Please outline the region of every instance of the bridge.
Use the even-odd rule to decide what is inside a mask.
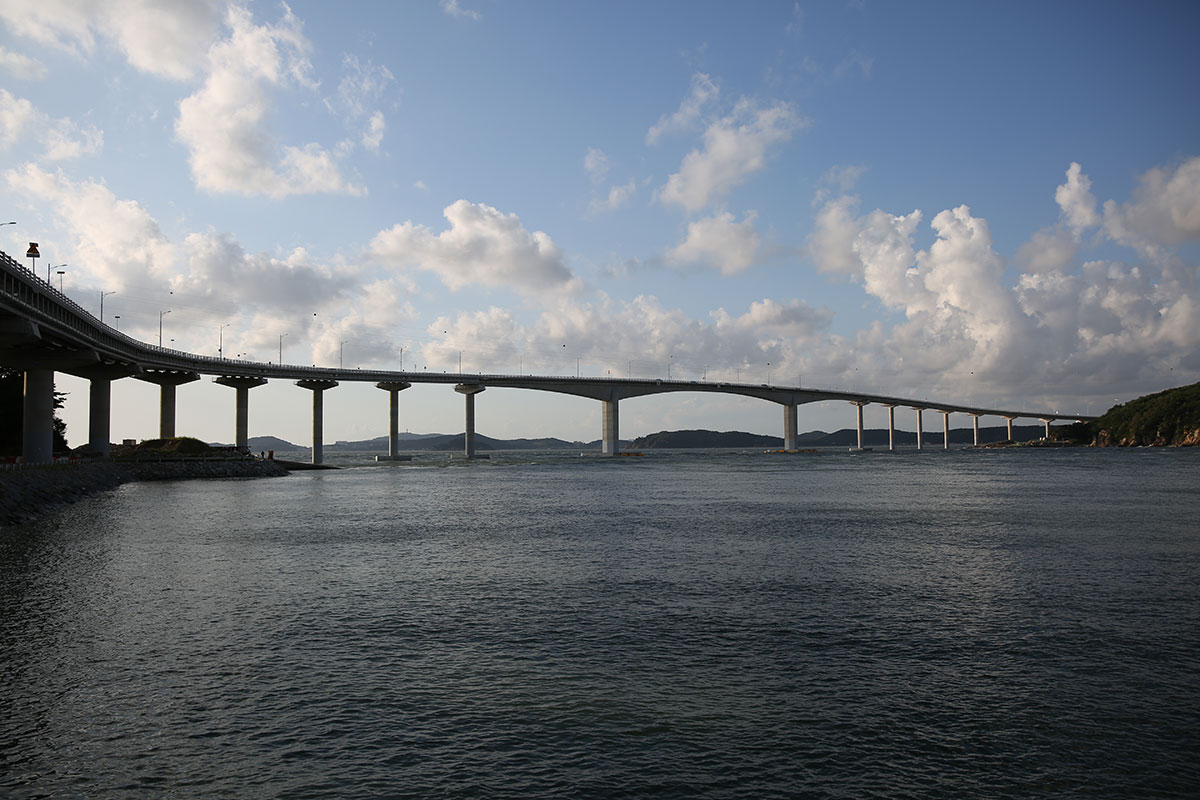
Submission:
[[[176,436],[176,388],[206,376],[235,390],[235,444],[247,448],[249,391],[273,379],[294,381],[297,386],[312,392],[312,461],[319,464],[323,458],[323,393],[344,381],[371,382],[389,394],[389,455],[379,459],[399,459],[399,392],[415,383],[450,384],[465,397],[465,457],[474,457],[474,412],[476,396],[490,386],[562,393],[600,401],[602,455],[618,455],[620,400],[670,392],[701,392],[743,395],[782,405],[784,450],[796,450],[799,405],[826,400],[842,400],[856,407],[858,447],[862,449],[864,405],[877,404],[888,408],[889,450],[894,449],[896,407],[916,411],[917,449],[923,446],[923,411],[932,410],[942,414],[943,448],[949,447],[949,416],[955,412],[973,417],[975,445],[979,445],[979,417],[992,415],[1007,420],[1009,439],[1015,418],[1041,419],[1049,437],[1049,423],[1060,420],[1088,420],[1094,417],[1024,410],[1003,410],[866,393],[763,384],[647,379],[494,374],[439,373],[330,368],[265,363],[203,356],[144,343],[107,326],[58,290],[0,250],[0,365],[24,372],[22,459],[28,463],[52,462],[53,384],[55,371],[89,380],[89,451],[106,457],[110,450],[111,381],[132,378],[160,385],[160,438]]]

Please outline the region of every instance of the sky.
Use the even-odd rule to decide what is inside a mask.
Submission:
[[[68,295],[99,316],[124,333],[194,353],[308,365],[409,369],[735,381],[843,389],[990,407],[1091,414],[1143,394],[1200,380],[1200,5],[1190,2],[557,2],[487,0],[234,2],[203,0],[0,0],[0,222],[0,248],[19,259],[32,240]],[[755,399],[682,392],[622,402],[622,437],[684,427],[782,434],[781,407]],[[599,438],[599,402],[495,387],[476,399],[477,431],[493,437]],[[387,433],[387,394],[368,384],[346,384],[325,393],[325,441],[371,438]],[[250,434],[310,442],[310,392],[276,380],[250,394]],[[206,379],[178,390],[178,433],[232,442],[234,392]],[[401,427],[417,432],[461,432],[463,401],[449,386],[415,386],[401,394]],[[113,384],[113,439],[157,436],[158,386],[128,378]],[[59,374],[71,444],[87,440],[87,382]],[[854,407],[829,402],[801,406],[801,430],[853,427]],[[869,405],[865,424],[884,427],[886,410]],[[914,430],[912,411],[897,410],[898,427]]]

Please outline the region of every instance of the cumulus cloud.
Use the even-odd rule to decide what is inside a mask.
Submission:
[[[46,68],[40,61],[20,53],[15,53],[0,45],[0,68],[18,78],[37,80],[44,79],[47,74]]]
[[[664,205],[679,205],[691,213],[706,206],[714,199],[729,192],[765,166],[768,150],[773,146],[788,140],[803,123],[788,103],[777,103],[761,108],[745,99],[738,102],[731,114],[711,123],[705,131],[703,148],[693,150],[685,156],[679,171],[670,175],[665,185],[660,188],[657,197]]]
[[[515,214],[505,214],[490,206],[459,200],[444,209],[443,215],[451,227],[437,234],[426,227],[407,221],[377,234],[370,246],[370,253],[381,261],[399,267],[413,267],[432,272],[450,289],[457,290],[471,285],[508,287],[520,292],[538,292],[568,288],[578,281],[566,264],[564,255],[545,232],[528,232]]]
[[[84,56],[94,51],[98,39],[111,41],[121,50],[131,65],[144,72],[175,80],[183,80],[193,77],[203,62],[204,55],[219,28],[221,10],[225,3],[218,0],[109,0],[101,4],[84,0],[10,0],[0,5],[0,17],[18,37]]]
[[[676,111],[668,115],[664,114],[646,133],[646,145],[653,145],[666,134],[688,130],[697,123],[705,106],[719,95],[719,88],[707,74],[695,73],[692,77],[691,86],[689,92]]]
[[[288,195],[322,193],[360,195],[366,190],[347,181],[333,156],[317,143],[278,147],[267,123],[271,108],[270,91],[292,85],[313,88],[307,54],[310,46],[303,34],[300,21],[284,5],[284,15],[277,24],[256,26],[247,10],[231,6],[225,19],[231,35],[213,46],[208,54],[208,75],[201,89],[180,102],[175,133],[189,150],[189,162],[196,185],[210,192],[283,197]]]
[[[1148,254],[1158,254],[1158,245],[1176,245],[1200,238],[1200,157],[1191,157],[1173,169],[1159,167],[1150,170],[1140,177],[1133,200],[1119,204],[1111,199],[1104,203],[1104,225],[1107,235],[1119,243],[1135,247]]]
[[[11,146],[24,136],[26,132],[42,117],[27,99],[15,97],[7,90],[0,87],[0,146],[7,147]]]
[[[762,245],[760,234],[754,229],[755,212],[749,212],[741,222],[737,222],[731,213],[725,212],[714,216],[696,220],[688,225],[688,232],[684,241],[667,252],[666,259],[668,264],[681,267],[695,265],[717,269],[723,275],[730,276],[745,271],[755,264]]]
[[[637,192],[637,183],[633,178],[624,184],[611,186],[605,196],[593,199],[589,206],[590,212],[594,214],[618,209],[626,206]]]
[[[1063,221],[1078,238],[1082,231],[1100,224],[1100,216],[1097,210],[1097,200],[1091,192],[1091,180],[1082,171],[1080,164],[1072,162],[1066,173],[1068,181],[1056,188],[1055,199],[1061,210]]]

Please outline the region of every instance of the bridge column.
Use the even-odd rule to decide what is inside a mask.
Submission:
[[[923,449],[923,427],[922,423],[923,419],[923,408],[917,407],[912,408],[916,411],[917,448],[919,450]]]
[[[92,377],[90,381],[89,390],[89,438],[88,451],[106,458],[110,455],[111,397],[111,378]]]
[[[980,414],[971,414],[973,421],[974,445],[975,447],[979,447],[980,443],[979,420]]]
[[[784,438],[783,449],[787,451],[798,450],[798,404],[794,403],[786,403],[784,406]]]
[[[1050,424],[1053,420],[1049,418],[1042,418],[1041,420],[1044,424],[1044,439],[1048,440],[1050,437]]]
[[[943,415],[943,429],[944,449],[948,449],[949,437],[949,411],[940,411]]]
[[[223,376],[213,379],[215,383],[236,389],[235,414],[235,446],[242,451],[248,450],[248,395],[249,389],[264,385],[268,382],[265,378],[244,376]]]
[[[411,384],[407,382],[377,382],[376,387],[389,392],[389,423],[388,456],[376,456],[376,461],[391,461],[410,460],[409,456],[399,456],[399,433],[398,426],[399,418],[398,395],[400,391],[410,388]]]
[[[176,386],[199,380],[199,374],[193,372],[173,371],[148,371],[135,377],[139,379],[160,385],[161,390],[160,403],[160,421],[159,438],[166,439],[176,437]]]
[[[298,387],[311,390],[313,394],[312,451],[311,460],[313,464],[323,464],[323,392],[327,389],[333,388],[339,385],[337,381],[313,379],[296,381]]]
[[[25,369],[24,377],[22,458],[25,463],[36,464],[53,462],[53,411],[54,371],[49,369]]]
[[[857,439],[857,450],[863,450],[863,407],[869,403],[862,401],[851,401],[856,407]]]
[[[894,405],[888,405],[888,447],[889,451],[895,451],[894,436],[895,427],[894,420]]]
[[[1005,417],[1007,425],[1007,439],[1011,442],[1013,439],[1013,425],[1014,417]]]
[[[602,400],[602,454],[608,456],[616,456],[619,451],[619,413],[618,400],[614,398],[610,400]]]
[[[475,406],[474,401],[475,395],[484,391],[486,387],[476,384],[460,384],[455,386],[455,391],[465,395],[465,419],[464,452],[465,457],[469,459],[475,457],[474,439],[475,435]]]

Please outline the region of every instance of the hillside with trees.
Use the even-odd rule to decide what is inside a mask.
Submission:
[[[1200,446],[1200,383],[1147,395],[1127,403],[1115,406],[1094,421],[1059,428],[1059,438],[1081,444],[1096,446]]]

